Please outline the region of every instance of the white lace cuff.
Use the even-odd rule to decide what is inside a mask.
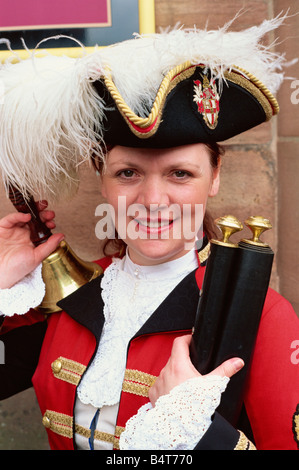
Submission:
[[[229,381],[228,377],[212,376],[192,378],[172,389],[170,393],[161,397],[157,400],[154,409],[149,402],[141,407],[136,415],[128,420],[125,431],[121,434],[120,441],[120,450],[189,450],[193,449],[209,427],[211,423],[211,417],[214,413],[220,402],[221,394],[225,389]]]
[[[27,313],[30,308],[39,306],[45,294],[45,286],[43,281],[41,272],[42,268],[42,264],[40,264],[33,272],[24,277],[21,281],[17,283],[9,289],[0,289],[0,315],[11,316],[15,314],[21,315]]]

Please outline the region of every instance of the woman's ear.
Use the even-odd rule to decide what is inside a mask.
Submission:
[[[217,195],[219,190],[220,184],[220,175],[221,161],[220,158],[218,164],[217,168],[214,168],[213,171],[212,183],[210,189],[209,193],[209,197],[213,197]]]

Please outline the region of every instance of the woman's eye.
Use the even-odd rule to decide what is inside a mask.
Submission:
[[[125,170],[123,170],[118,173],[118,177],[119,176],[126,178],[130,178],[134,176],[135,172],[133,170],[127,169]]]
[[[182,178],[190,176],[190,175],[187,171],[181,170],[176,170],[174,173],[175,177],[178,178]]]

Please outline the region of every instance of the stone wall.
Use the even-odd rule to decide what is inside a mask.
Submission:
[[[223,160],[221,189],[219,195],[211,201],[210,209],[215,217],[228,213],[232,213],[244,221],[249,215],[259,214],[269,218],[274,226],[264,237],[277,253],[271,281],[271,285],[289,299],[299,315],[299,257],[297,251],[299,224],[299,186],[298,182],[299,170],[299,90],[299,84],[294,81],[299,78],[299,64],[289,67],[288,74],[292,78],[284,83],[278,97],[281,108],[280,114],[270,122],[233,139],[226,143],[226,155]],[[156,0],[156,20],[157,32],[160,27],[174,26],[179,23],[187,27],[204,27],[208,21],[208,28],[217,28],[235,16],[238,11],[244,8],[243,12],[233,23],[231,28],[237,30],[249,27],[288,9],[291,2],[290,14],[296,13],[299,9],[299,0],[290,2],[285,0],[198,0]],[[95,209],[101,201],[97,178],[91,169],[85,166],[82,170],[82,182],[79,192],[73,201],[55,207],[57,215],[57,230],[64,232],[68,241],[76,252],[86,260],[101,257],[102,245],[95,235],[94,230],[96,224]],[[47,449],[47,441],[34,395],[32,389],[0,403],[0,449]],[[299,55],[298,46],[299,15],[289,18],[276,34],[279,38],[276,49],[285,51],[289,60]],[[10,211],[12,206],[6,199],[2,188],[0,188],[0,217]],[[272,35],[267,41],[273,40]]]

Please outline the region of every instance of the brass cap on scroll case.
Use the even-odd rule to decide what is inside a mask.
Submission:
[[[244,222],[247,227],[251,230],[253,235],[251,239],[243,239],[242,241],[253,245],[260,246],[268,247],[269,245],[261,241],[260,238],[261,234],[267,230],[271,229],[272,225],[269,220],[261,216],[251,216]]]
[[[238,245],[233,243],[229,240],[232,235],[237,232],[243,230],[243,225],[235,216],[231,215],[226,215],[215,220],[215,223],[222,233],[222,240],[216,240],[214,239],[210,242],[217,244],[225,246],[233,247],[237,247]]]

